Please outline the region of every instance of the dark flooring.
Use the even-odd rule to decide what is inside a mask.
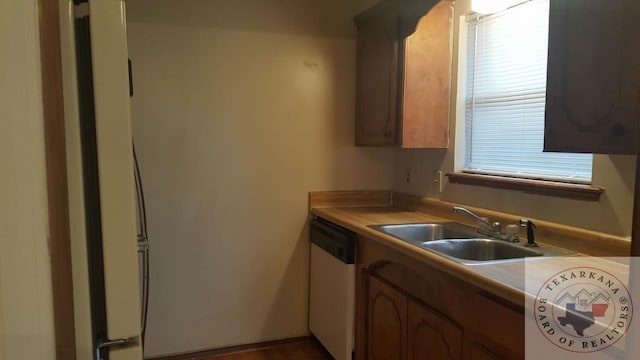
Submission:
[[[247,350],[229,354],[217,355],[187,356],[179,360],[331,360],[333,359],[320,344],[313,340],[303,340],[300,341],[275,345],[259,349]]]

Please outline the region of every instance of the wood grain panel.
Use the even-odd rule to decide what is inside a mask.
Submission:
[[[487,340],[502,345],[505,354],[509,354],[515,358],[519,355],[525,353],[525,320],[522,311],[515,311],[494,301],[489,299],[485,296],[478,294],[469,297],[465,303],[465,321],[463,325],[467,336],[471,336],[476,339],[481,343]]]
[[[452,61],[453,13],[453,6],[452,2],[445,0],[437,4],[420,20],[414,33],[407,37],[402,45],[402,78],[401,109],[402,139],[401,144],[403,148],[447,148],[449,143],[449,127]]]
[[[377,261],[370,266],[370,273],[394,285],[398,289],[432,308],[437,308],[443,314],[452,318],[457,318],[461,316],[459,311],[463,306],[462,302],[465,301],[465,294],[470,291],[469,285],[451,276],[444,274],[428,278],[424,274],[441,272],[436,268],[416,261],[400,254],[389,255],[389,249],[374,243],[366,245],[366,249],[358,255],[364,256],[367,261]]]
[[[461,359],[463,350],[462,335],[473,342],[481,343],[495,353],[507,359],[521,358],[524,350],[518,352],[519,344],[523,344],[523,323],[516,321],[518,316],[523,310],[524,297],[521,292],[518,300],[511,299],[507,301],[498,296],[492,294],[490,299],[477,285],[482,284],[477,276],[461,276],[464,281],[447,273],[447,266],[437,266],[426,261],[421,261],[401,253],[395,248],[388,247],[372,239],[358,238],[358,268],[367,267],[369,274],[369,301],[365,309],[356,307],[357,319],[356,330],[362,332],[365,327],[372,329],[372,299],[378,288],[370,285],[375,282],[380,283],[386,294],[397,294],[389,297],[388,303],[397,304],[402,296],[407,297],[407,354],[414,354],[414,358]],[[374,310],[378,312],[387,311],[386,318],[397,318],[398,306],[389,306]],[[385,344],[379,343],[380,351],[387,355],[394,353],[395,343],[389,341]],[[502,338],[497,336],[502,328],[513,333]],[[374,359],[370,352],[364,357],[357,357],[357,359]],[[485,314],[475,315],[479,310],[476,306],[481,306]],[[439,353],[438,356],[423,356],[423,350],[430,354]],[[485,274],[485,278],[496,279],[492,274]],[[369,335],[367,342],[378,342]],[[456,264],[450,262],[449,268],[458,268]],[[411,310],[411,302],[420,309]],[[386,359],[403,359],[397,355]],[[363,323],[361,315],[369,314]],[[500,345],[506,341],[512,341],[513,344]],[[518,274],[523,274],[523,267]],[[369,344],[370,350],[375,345]],[[499,281],[504,277],[498,276]],[[412,336],[419,337],[412,340]],[[516,278],[523,279],[522,275]]]
[[[479,344],[470,340],[465,339],[464,348],[464,360],[502,360],[498,356],[494,354]]]
[[[369,325],[368,314],[369,274],[368,267],[362,265],[363,263],[359,257],[356,257],[356,264],[355,305],[354,314],[354,360],[364,360],[368,359],[368,343],[367,338]],[[358,250],[360,242],[368,240],[358,237],[356,247]]]
[[[389,206],[391,203],[391,190],[380,190],[378,191],[318,191],[310,192],[308,200],[310,210],[312,207],[328,207],[369,206]]]
[[[549,181],[518,178],[512,178],[501,176],[487,175],[467,173],[450,173],[446,175],[451,183],[483,186],[487,187],[518,191],[533,194],[551,196],[586,201],[598,201],[604,192],[604,188],[588,185],[564,183]]]
[[[640,2],[633,0],[592,0],[587,2],[579,0],[552,0],[550,6],[549,29],[549,51],[547,71],[547,89],[545,119],[545,151],[612,153],[635,153],[640,109],[640,24],[637,20],[640,15]]]
[[[413,301],[409,301],[408,306],[408,317],[409,325],[408,336],[408,360],[428,359],[457,360],[462,359],[462,330],[452,322],[441,316],[419,305]]]
[[[407,315],[407,298],[375,278],[369,277],[369,322],[368,326],[369,358],[373,360],[405,359],[406,355]]]
[[[63,100],[59,12],[58,3],[54,1],[38,0],[39,16],[40,51],[46,159],[49,233],[49,247],[51,266],[55,339],[56,353],[54,357],[58,360],[75,359],[75,340],[70,238],[68,204],[67,176]]]

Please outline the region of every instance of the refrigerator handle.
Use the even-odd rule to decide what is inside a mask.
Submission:
[[[139,344],[139,336],[134,337],[117,339],[115,340],[108,340],[100,342],[98,344],[95,351],[95,360],[102,360],[101,353],[103,349],[113,347],[126,347]]]

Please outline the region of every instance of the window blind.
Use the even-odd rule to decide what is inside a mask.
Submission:
[[[534,0],[488,16],[468,18],[466,111],[465,115],[466,145],[465,171],[472,172],[583,183],[590,183],[592,173],[592,154],[543,153],[543,146],[549,6],[549,0]]]

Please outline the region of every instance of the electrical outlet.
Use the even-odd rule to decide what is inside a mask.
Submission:
[[[437,170],[433,172],[433,176],[432,183],[434,193],[441,193],[442,191],[442,177],[443,175],[441,170]]]
[[[411,182],[412,174],[412,168],[406,168],[405,173],[405,182],[408,184],[412,183]]]

